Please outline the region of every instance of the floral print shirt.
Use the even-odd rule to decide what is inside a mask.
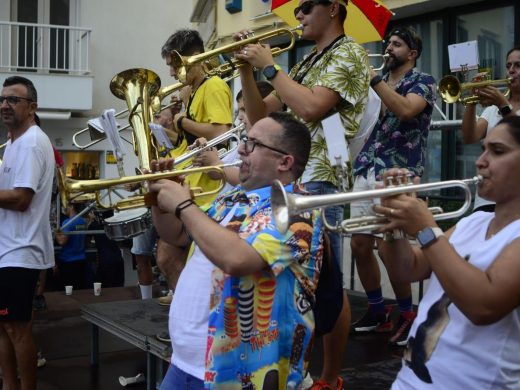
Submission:
[[[292,68],[290,76],[304,86],[311,88],[318,86],[325,87],[338,93],[342,99],[330,114],[339,113],[344,130],[346,141],[356,135],[367,103],[370,76],[369,71],[368,57],[364,48],[356,43],[351,37],[343,36],[334,43],[330,49],[323,51],[321,57],[317,52],[315,47],[308,56]],[[311,151],[308,163],[300,181],[304,183],[311,181],[323,181],[338,185],[335,168],[331,166],[328,158],[326,141],[324,135],[321,120],[306,123],[312,136]]]
[[[314,331],[314,320],[312,308],[322,260],[323,250],[321,217],[315,212],[308,212],[294,218],[287,233],[279,233],[274,226],[270,200],[270,187],[245,192],[239,187],[218,197],[207,214],[219,223],[230,211],[235,213],[225,227],[236,232],[259,253],[266,263],[266,267],[256,273],[240,277],[227,275],[217,267],[213,269],[206,360],[205,385],[207,389],[228,388],[259,389],[290,388],[294,385],[301,383],[303,370],[308,362]]]
[[[383,170],[397,167],[406,168],[418,176],[422,176],[425,164],[427,140],[433,108],[436,98],[436,84],[434,78],[413,68],[402,78],[396,87],[396,92],[403,96],[413,93],[423,97],[427,103],[425,109],[410,121],[401,121],[394,113],[389,110],[380,118],[366,143],[354,163],[354,175],[362,175],[366,177],[368,170],[373,167],[375,171],[376,178],[380,179]],[[383,80],[388,81],[388,73]]]

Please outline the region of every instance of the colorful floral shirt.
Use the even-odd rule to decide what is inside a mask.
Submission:
[[[302,371],[308,362],[314,331],[314,319],[312,309],[323,253],[321,217],[315,212],[305,213],[295,219],[286,234],[279,233],[273,224],[270,200],[270,186],[245,193],[238,187],[229,193],[219,196],[207,213],[219,223],[238,202],[233,216],[226,227],[236,232],[259,253],[269,266],[254,274],[241,277],[230,276],[217,268],[213,269],[206,361],[205,385],[207,389],[223,388],[264,389],[285,389],[302,382]]]
[[[356,43],[349,36],[344,36],[335,42],[331,48],[323,53],[315,63],[316,49],[315,47],[306,58],[292,68],[290,76],[301,84],[309,88],[320,86],[328,88],[338,93],[342,99],[330,114],[339,112],[346,140],[356,136],[367,102],[370,77],[368,59],[365,49]],[[306,123],[312,136],[311,151],[310,157],[301,181],[305,183],[311,181],[327,181],[337,186],[336,170],[331,166],[328,158],[326,141],[320,120]]]
[[[422,176],[426,157],[426,148],[432,113],[436,97],[436,84],[434,78],[413,68],[402,78],[396,87],[396,92],[403,96],[413,93],[423,97],[427,103],[425,109],[410,121],[401,121],[394,113],[389,110],[380,118],[365,145],[359,154],[354,164],[354,175],[367,175],[368,169],[374,167],[376,178],[380,178],[380,174],[386,169],[398,167],[406,168],[418,176]],[[387,81],[390,74],[386,74],[383,80]]]

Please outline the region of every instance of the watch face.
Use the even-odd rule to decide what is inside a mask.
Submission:
[[[418,233],[417,238],[417,239],[421,245],[421,246],[425,246],[437,238],[436,237],[435,234],[431,228],[426,228]]]
[[[263,71],[264,76],[269,80],[273,78],[276,74],[277,73],[277,69],[273,66],[271,65],[264,68]]]

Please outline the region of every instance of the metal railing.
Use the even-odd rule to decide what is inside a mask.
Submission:
[[[9,71],[32,71],[84,75],[91,73],[89,59],[91,29],[85,28],[56,25],[0,21],[0,70]]]

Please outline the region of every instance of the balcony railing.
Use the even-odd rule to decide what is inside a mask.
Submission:
[[[45,73],[59,73],[81,75],[90,74],[89,54],[91,29],[65,26],[0,21],[0,71],[35,71]]]

